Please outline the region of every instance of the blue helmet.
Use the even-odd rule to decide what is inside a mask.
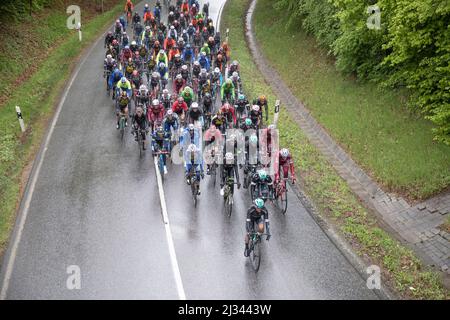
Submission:
[[[264,200],[260,198],[256,198],[258,199],[255,199],[254,204],[255,202],[256,207],[260,209],[264,207]]]

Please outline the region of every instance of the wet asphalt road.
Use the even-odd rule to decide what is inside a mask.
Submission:
[[[102,64],[104,50],[101,40],[85,62],[69,92],[49,144],[35,188],[11,273],[6,299],[178,299],[162,216],[154,166],[150,151],[140,160],[137,146],[129,132],[122,144],[115,128],[114,108],[103,90]],[[245,213],[250,201],[248,191],[240,189],[236,194],[234,211],[230,219],[224,214],[218,185],[214,191],[207,175],[202,182],[198,208],[193,207],[189,187],[184,184],[182,166],[168,165],[169,173],[163,182],[174,245],[185,293],[188,299],[377,299],[376,295],[366,287],[365,282],[309,215],[294,194],[290,193],[288,214],[283,216],[270,206],[272,239],[263,243],[263,255],[260,270],[256,275],[243,253],[243,240],[245,232]],[[66,268],[71,265],[79,265],[81,273],[81,290],[68,290]],[[211,15],[215,18],[223,1],[211,1]],[[11,255],[7,254],[2,264],[1,281],[4,286],[5,270]],[[141,12],[142,2],[138,7]]]

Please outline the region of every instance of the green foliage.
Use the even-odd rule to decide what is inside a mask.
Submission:
[[[450,145],[450,22],[450,0],[380,0],[376,3],[381,12],[381,29],[369,29],[366,25],[371,14],[367,8],[376,1],[363,0],[277,0],[275,7],[289,13],[288,26],[297,24],[317,38],[318,43],[333,53],[336,58],[336,68],[346,74],[355,74],[360,80],[369,80],[391,88],[407,87],[410,95],[409,105],[424,114],[425,118],[430,120],[437,126],[433,130],[436,140]]]
[[[332,45],[339,35],[339,20],[335,17],[336,13],[336,7],[328,0],[281,0],[276,3],[275,7],[280,10],[286,10],[290,15],[288,22],[288,26],[293,26],[298,23],[301,23],[302,27],[309,33],[314,35],[317,39],[319,44],[323,46],[331,49]]]
[[[15,21],[23,20],[27,16],[29,15],[30,11],[30,3],[31,5],[31,10],[34,12],[39,11],[46,7],[50,6],[52,3],[57,2],[54,0],[3,0],[0,4],[0,17],[2,18],[6,17],[11,18]]]

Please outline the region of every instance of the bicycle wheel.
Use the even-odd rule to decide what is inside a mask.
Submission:
[[[231,217],[232,212],[233,208],[233,195],[230,191],[230,193],[227,198],[227,205],[228,209],[227,211],[228,217]]]
[[[287,185],[286,185],[283,192],[280,194],[281,210],[283,214],[286,214],[288,206],[288,202],[287,191],[288,193]]]
[[[260,266],[261,256],[259,242],[257,238],[255,241],[251,240],[251,251],[249,257],[251,261],[253,267],[256,273],[257,272],[258,272]]]
[[[139,156],[142,157],[143,153],[143,149],[142,136],[140,131],[137,131],[136,133],[138,136],[138,144],[139,152]]]
[[[119,126],[121,139],[123,140],[125,129],[125,121],[126,121],[125,117],[122,116],[120,119],[120,123]]]
[[[194,204],[195,209],[197,205],[197,187],[195,182],[192,186],[192,192]]]
[[[163,159],[164,155],[160,153],[158,161],[158,165],[162,181],[164,180],[164,157]]]

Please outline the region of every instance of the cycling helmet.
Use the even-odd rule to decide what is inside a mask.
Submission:
[[[252,108],[253,111],[255,111],[259,112],[260,109],[258,105],[253,105]]]
[[[198,103],[197,102],[193,102],[191,106],[192,109],[198,109],[199,107]]]
[[[141,92],[145,92],[149,90],[147,88],[146,85],[142,84],[139,89]]]
[[[219,61],[223,59],[221,58],[223,58],[221,54],[218,54],[217,56],[217,60],[219,60]]]
[[[189,124],[188,126],[188,130],[191,131],[193,131],[195,128],[194,124]]]
[[[197,151],[197,148],[195,144],[190,144],[187,149],[187,151],[193,153]]]
[[[187,84],[184,89],[184,91],[186,91],[190,89],[191,89]]]
[[[150,26],[146,26],[145,29],[146,31],[150,31],[151,29],[151,27]]]
[[[125,97],[127,96],[127,92],[126,91],[122,91],[121,94],[124,98]]]
[[[134,46],[137,45],[136,41],[132,41],[131,44],[132,45]]]
[[[124,49],[128,50],[129,48],[128,44],[127,47],[126,45]]]
[[[176,77],[177,80],[182,80],[182,75],[180,74],[179,73]]]
[[[164,95],[166,95],[170,92],[169,91],[168,89],[164,89],[163,92]]]
[[[158,99],[154,99],[152,102],[153,107],[154,106],[158,106],[159,104],[159,100]]]
[[[186,71],[188,69],[187,65],[183,65],[182,68],[182,70]]]
[[[264,206],[264,200],[260,198],[256,198],[254,202],[256,207],[259,209],[262,209]]]
[[[194,64],[194,65],[199,66],[200,65],[199,61],[195,61]]]
[[[280,155],[285,159],[289,156],[289,152],[288,149],[284,148],[282,150],[281,148]]]
[[[136,114],[140,116],[143,114],[143,110],[141,106],[137,106],[136,109]]]
[[[162,61],[159,65],[160,68],[165,68],[165,65]]]
[[[173,115],[173,112],[170,108],[167,112],[167,116],[169,116],[169,117]]]
[[[270,124],[268,127],[269,132],[270,131],[275,129],[275,125],[274,124]]]
[[[238,66],[239,64],[237,60],[234,60],[232,64],[235,66]]]
[[[110,54],[109,53],[106,57],[108,61],[112,59],[112,55]]]
[[[138,75],[138,71],[137,70],[133,70],[132,75],[134,76]]]
[[[214,74],[215,72],[216,74],[220,73],[220,70],[217,66],[214,70]]]
[[[267,174],[265,170],[259,170],[258,175],[261,180],[265,180],[267,178]]]
[[[161,49],[159,52],[159,54],[164,55],[165,53],[164,49]]]
[[[245,124],[248,126],[252,125],[252,120],[250,118],[246,118],[245,120]]]
[[[108,36],[111,36],[112,35],[112,31],[108,31]]]
[[[180,97],[179,96],[177,100],[179,103],[183,103],[184,102],[184,98],[181,96]]]
[[[240,93],[238,97],[238,100],[245,100],[245,95],[241,93]]]
[[[121,83],[125,84],[127,81],[126,77],[122,77],[121,79]]]
[[[228,103],[226,103],[222,106],[227,110],[229,110],[230,106],[230,104]]]
[[[236,71],[232,73],[232,77],[235,78],[239,76],[239,75]]]
[[[226,81],[227,84],[232,84],[232,79],[228,78]]]
[[[157,73],[156,71],[152,73],[152,77],[155,78],[157,78],[159,76],[158,71]]]
[[[204,51],[201,53],[202,57],[206,57],[206,55],[207,55],[205,51]]]

